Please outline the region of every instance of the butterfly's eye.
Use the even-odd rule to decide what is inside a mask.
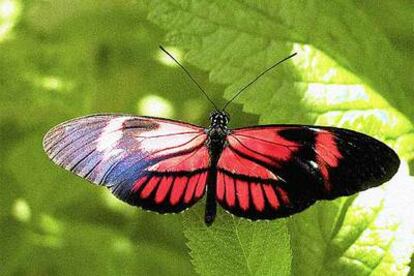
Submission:
[[[217,116],[217,112],[213,111],[210,113],[209,119],[211,120],[215,117]]]

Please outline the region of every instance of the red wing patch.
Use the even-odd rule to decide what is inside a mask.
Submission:
[[[338,166],[339,162],[342,157],[341,153],[339,151],[335,141],[335,136],[331,133],[324,131],[317,132],[315,141],[316,161],[320,169],[320,171],[324,179],[325,189],[330,192],[331,188],[329,177],[329,170]]]
[[[235,206],[236,201],[235,182],[234,178],[233,178],[226,175],[224,176],[225,186],[224,184],[225,190],[225,197],[226,203],[230,206]]]
[[[177,202],[184,201],[184,194],[187,188],[188,190],[189,188],[188,184],[187,186],[188,180],[188,178],[183,176],[179,177],[177,177],[174,182],[174,184],[171,191],[170,204],[174,206],[175,205],[179,203]]]
[[[201,171],[184,176],[164,175],[154,175],[148,174],[136,181],[128,198],[128,202],[134,205],[140,206],[145,209],[156,211],[160,213],[175,212],[180,212],[190,207],[204,195],[206,188],[206,181],[207,171]]]
[[[249,186],[248,182],[241,180],[236,180],[235,182],[236,186],[237,196],[239,205],[242,210],[246,211],[249,209],[250,201],[250,195]],[[222,186],[224,186],[227,185],[223,182],[219,184]],[[225,202],[229,205],[230,207],[229,202]],[[220,173],[223,175],[224,175],[224,173]]]
[[[282,162],[290,159],[292,155],[298,148],[301,144],[294,141],[289,141],[281,136],[274,130],[263,130],[247,129],[245,130],[235,130],[232,134],[228,136],[228,141],[231,147],[237,149],[241,154],[246,155],[253,159],[270,165],[276,167],[281,166]]]
[[[278,214],[286,214],[286,213],[290,207],[287,193],[283,188],[279,187],[280,181],[261,182],[257,179],[242,179],[241,176],[232,175],[225,171],[221,170],[218,172],[217,191],[217,200],[222,207],[234,214],[252,219],[263,219],[275,217]]]
[[[233,144],[231,144],[224,149],[222,153],[217,166],[221,169],[231,172],[237,172],[237,174],[254,177],[259,177],[265,179],[276,179],[276,176],[272,172],[262,165],[261,165],[253,160],[245,158],[240,154],[233,149]]]

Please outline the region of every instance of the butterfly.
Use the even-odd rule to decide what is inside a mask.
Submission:
[[[319,200],[331,200],[341,196],[347,196],[379,185],[391,179],[398,169],[400,161],[396,153],[385,144],[367,135],[347,129],[323,126],[283,124],[263,125],[232,129],[227,127],[231,116],[225,111],[226,105],[262,75],[280,63],[290,58],[293,54],[262,72],[257,78],[242,89],[221,109],[216,108],[210,115],[210,126],[203,127],[180,121],[151,117],[117,114],[98,114],[70,120],[54,127],[44,136],[43,147],[49,158],[58,165],[95,184],[107,187],[119,199],[129,204],[160,213],[177,213],[188,209],[205,196],[205,225],[211,225],[215,218],[218,204],[232,214],[253,220],[282,218],[300,212]],[[188,72],[177,60],[161,47],[190,77],[198,85]],[[215,106],[203,89],[199,86],[202,91]]]

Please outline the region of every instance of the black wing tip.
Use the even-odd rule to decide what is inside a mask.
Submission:
[[[384,144],[384,145],[388,147],[387,152],[387,156],[383,159],[387,159],[388,160],[387,164],[388,162],[387,172],[384,178],[386,180],[383,182],[386,182],[392,179],[393,177],[398,171],[400,167],[401,163],[401,161],[397,153],[390,147]]]
[[[367,137],[358,141],[365,141],[357,151],[351,151],[347,153],[347,157],[341,161],[341,165],[337,170],[333,171],[333,182],[337,189],[323,195],[321,199],[326,199],[331,200],[341,196],[347,196],[373,188],[380,186],[385,183],[390,181],[398,171],[401,163],[399,156],[391,147],[380,141],[364,134],[358,138]],[[345,185],[348,188],[340,188]],[[343,168],[347,168],[345,172]],[[342,182],[342,186],[338,184]]]

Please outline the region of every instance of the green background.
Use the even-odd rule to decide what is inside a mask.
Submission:
[[[207,275],[408,275],[413,264],[411,260],[414,249],[414,179],[411,175],[414,155],[414,126],[413,24],[414,9],[410,1],[390,1],[382,3],[375,1],[210,1],[42,1],[0,0],[0,275],[191,275],[196,273]],[[164,216],[142,211],[119,202],[105,189],[95,187],[59,168],[48,160],[42,149],[42,138],[48,129],[61,122],[79,116],[101,112],[117,112],[168,117],[207,126],[211,106],[183,73],[159,51],[158,44],[162,44],[186,65],[218,105],[222,105],[243,85],[268,66],[293,52],[299,55],[265,76],[228,107],[232,128],[261,123],[299,123],[329,125],[351,128],[371,135],[391,145],[402,158],[401,170],[389,183],[351,197],[319,203],[302,213],[290,218],[269,222],[252,222],[236,218],[220,210],[215,225],[205,228],[202,221],[203,202],[184,214]]]

